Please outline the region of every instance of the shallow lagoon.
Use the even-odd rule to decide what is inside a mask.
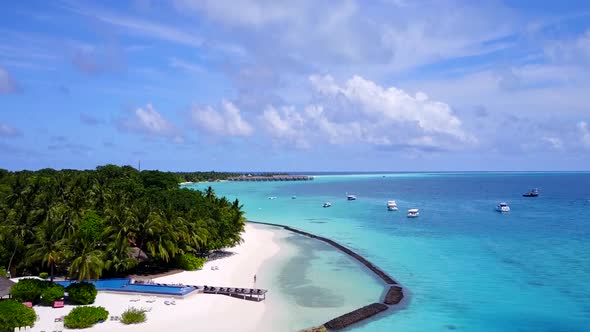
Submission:
[[[590,173],[430,173],[426,174],[381,174],[319,177],[308,182],[211,183],[217,193],[239,199],[243,203],[249,219],[285,224],[331,238],[359,252],[403,284],[411,293],[410,304],[404,309],[351,329],[355,331],[425,331],[453,330],[478,331],[585,331],[590,324],[590,243]],[[331,274],[321,269],[329,265],[308,259],[309,264],[318,272],[300,274],[290,273],[291,280],[278,279],[279,284],[290,285],[296,280],[322,280]],[[507,215],[496,213],[493,208],[499,201],[507,201],[513,210]],[[521,194],[534,187],[541,188],[541,197],[524,199]],[[314,318],[304,318],[322,311],[317,308],[296,314],[300,320],[315,322]],[[420,208],[421,216],[413,221],[405,217],[405,209]],[[395,199],[401,209],[397,212],[387,211],[385,205],[388,199]],[[286,292],[284,297],[295,303],[303,301],[300,296]],[[346,192],[358,195],[358,201],[346,201]],[[324,201],[332,202],[332,208],[321,208]],[[197,184],[192,187],[204,189],[210,184]],[[303,295],[310,289],[302,289]]]

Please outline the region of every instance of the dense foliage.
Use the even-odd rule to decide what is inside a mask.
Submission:
[[[77,307],[72,310],[69,314],[64,317],[64,327],[72,329],[81,329],[90,327],[97,323],[101,321],[106,321],[108,317],[109,313],[104,307]]]
[[[45,169],[33,172],[29,171],[11,172],[0,170],[0,266],[6,266],[13,276],[49,271],[51,280],[56,273],[81,280],[95,279],[105,274],[112,275],[125,273],[138,266],[140,257],[148,256],[148,261],[143,263],[152,266],[170,266],[176,262],[176,257],[187,253],[202,255],[210,251],[232,246],[241,241],[240,235],[245,221],[239,201],[230,202],[224,198],[218,198],[210,188],[204,192],[178,188],[179,175],[155,171],[140,171],[128,166],[121,167],[108,165],[86,171]]]
[[[225,180],[232,177],[243,175],[239,173],[221,172],[209,171],[211,172],[176,172],[173,174],[177,175],[181,182],[200,182],[221,180]]]
[[[206,260],[205,258],[201,257],[197,257],[192,254],[188,253],[178,256],[177,255],[177,259],[176,266],[181,269],[189,271],[200,269],[202,268]]]
[[[124,324],[136,324],[145,322],[147,318],[146,317],[145,310],[141,309],[133,308],[129,308],[121,315],[121,319],[120,321]]]
[[[66,289],[68,293],[69,299],[72,302],[84,305],[90,304],[94,303],[97,295],[97,291],[95,285],[91,283],[81,282],[83,283],[73,283],[69,285]]]
[[[36,319],[36,314],[34,310],[16,301],[12,300],[2,300],[0,303],[0,331],[13,331],[15,328],[27,326],[33,326]]]
[[[31,278],[25,278],[27,279],[22,279],[11,287],[10,293],[13,298],[18,301],[23,302],[27,302],[38,303],[43,292],[48,288],[55,284],[51,283],[53,282]]]
[[[54,301],[62,299],[64,296],[64,287],[60,285],[54,284],[46,288],[41,294],[41,302],[45,305],[52,305]]]

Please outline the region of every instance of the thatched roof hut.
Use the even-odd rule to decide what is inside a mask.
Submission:
[[[135,259],[140,262],[145,262],[149,261],[149,257],[147,255],[144,251],[137,247],[130,247],[128,253],[129,257]]]
[[[14,282],[6,278],[2,277],[0,277],[0,298],[2,298],[9,295],[11,287],[15,284]]]

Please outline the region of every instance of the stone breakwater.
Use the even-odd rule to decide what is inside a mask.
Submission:
[[[380,303],[373,303],[333,319],[322,325],[328,329],[335,330],[342,329],[373,316],[388,309],[387,305]]]
[[[284,225],[262,222],[248,221],[252,223],[279,227],[292,232],[322,241],[330,245],[352,257],[372,271],[375,275],[385,283],[385,287],[389,287],[382,303],[373,303],[333,319],[320,326],[312,329],[319,329],[339,330],[369,318],[388,309],[390,305],[395,305],[400,303],[404,297],[403,288],[392,278],[382,270],[360,255],[353,251],[330,239],[303,231]],[[305,331],[310,331],[311,329],[306,329]]]

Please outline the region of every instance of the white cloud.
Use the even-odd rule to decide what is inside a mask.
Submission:
[[[563,148],[563,142],[560,138],[556,137],[543,137],[542,140],[549,144],[550,147],[556,150],[562,150]]]
[[[0,122],[0,137],[13,137],[20,136],[21,134],[21,132],[17,129],[7,124],[3,123]]]
[[[287,142],[294,145],[299,148],[309,148],[310,146],[309,138],[306,134],[306,119],[296,111],[294,107],[283,107],[279,110],[272,106],[268,106],[264,111],[261,117],[261,119],[264,124],[263,128],[278,142]]]
[[[184,11],[188,9],[198,11],[213,19],[222,21],[231,25],[253,25],[257,26],[269,23],[282,21],[295,15],[292,7],[276,1],[238,0],[227,1],[219,0],[177,0],[175,3],[179,10]]]
[[[155,137],[159,136],[171,138],[174,142],[181,142],[182,138],[175,126],[167,120],[148,103],[145,108],[137,108],[131,112],[132,116],[125,118],[119,120],[119,128],[126,131],[130,131],[140,133],[149,136]]]
[[[582,145],[588,148],[590,148],[590,129],[588,123],[584,121],[580,121],[577,125],[578,130],[581,138]]]
[[[303,148],[309,147],[315,142],[338,144],[362,143],[385,148],[411,148],[433,150],[462,148],[476,143],[476,139],[462,130],[460,121],[447,104],[429,99],[426,94],[419,92],[414,96],[394,87],[384,88],[371,81],[356,76],[340,85],[330,76],[311,76],[309,80],[317,93],[314,103],[308,105],[300,112],[294,106],[277,109],[271,106],[266,109],[261,117],[265,129],[274,139]]]
[[[312,75],[310,80],[317,91],[327,98],[336,98],[343,97],[357,109],[357,113],[363,118],[371,119],[375,121],[412,124],[416,123],[420,129],[427,133],[448,135],[465,142],[474,140],[462,130],[460,119],[454,115],[450,107],[446,103],[430,100],[425,93],[419,92],[412,96],[400,89],[393,87],[385,88],[371,81],[359,76],[355,76],[343,84],[339,86],[331,76],[320,76]]]
[[[10,74],[4,68],[0,66],[0,94],[7,94],[14,93],[18,91],[18,87],[16,83]]]
[[[203,39],[198,36],[193,32],[186,31],[178,28],[145,20],[135,18],[116,14],[95,8],[82,8],[74,7],[70,10],[86,16],[92,17],[109,24],[121,28],[126,32],[151,38],[155,38],[175,43],[198,47],[202,45]]]
[[[136,117],[138,126],[148,132],[156,135],[167,134],[173,130],[173,126],[166,120],[155,110],[151,104],[147,104],[145,109],[141,108],[137,108],[134,113]]]
[[[214,135],[245,136],[251,136],[254,130],[252,126],[247,121],[243,119],[238,108],[232,103],[222,99],[221,106],[222,110],[218,111],[209,106],[204,108],[194,108],[191,113],[192,120],[194,125]]]
[[[567,40],[557,40],[547,43],[544,50],[547,57],[555,62],[577,63],[590,61],[590,30],[589,30],[573,39]]]
[[[203,73],[204,71],[203,67],[200,66],[177,58],[176,57],[172,57],[169,62],[169,66],[173,68],[180,69],[187,72],[199,74]]]

